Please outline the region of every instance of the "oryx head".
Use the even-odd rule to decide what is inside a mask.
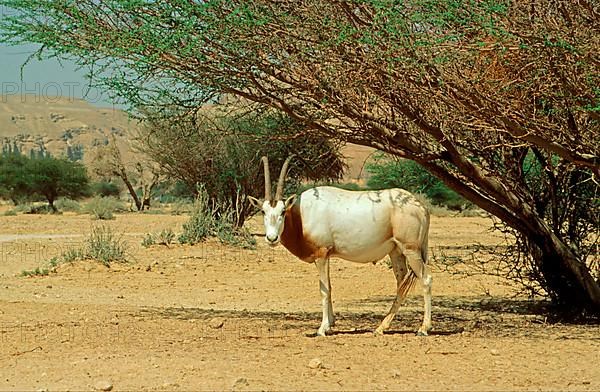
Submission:
[[[271,192],[271,185],[269,165],[267,156],[263,156],[262,160],[264,168],[265,186],[265,195],[264,199],[260,200],[253,197],[249,197],[250,202],[255,206],[262,210],[264,216],[265,236],[267,243],[273,246],[277,245],[280,240],[280,236],[284,228],[285,214],[288,209],[292,207],[296,199],[296,195],[292,195],[284,201],[283,196],[284,183],[288,167],[291,160],[292,156],[288,157],[281,168],[279,179],[277,185],[275,197],[273,198]]]

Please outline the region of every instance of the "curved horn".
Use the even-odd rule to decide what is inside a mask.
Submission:
[[[265,200],[270,201],[272,196],[271,189],[271,185],[270,174],[268,158],[264,156],[260,159],[262,159],[264,169],[265,185]]]
[[[294,155],[290,155],[285,161],[281,169],[281,170],[276,190],[275,200],[282,200],[283,196],[283,191],[285,178],[287,174],[287,170],[290,162],[293,156]]]

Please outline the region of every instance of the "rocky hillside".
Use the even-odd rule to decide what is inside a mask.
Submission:
[[[123,111],[116,109],[95,107],[83,100],[54,97],[42,98],[35,96],[3,96],[0,100],[0,149],[11,149],[18,148],[24,155],[37,154],[41,151],[50,153],[54,156],[82,155],[84,163],[92,157],[91,152],[95,146],[106,145],[113,134],[121,142],[125,142],[129,133],[137,126],[135,121],[130,119]]]
[[[0,96],[0,150],[17,148],[26,155],[48,152],[54,156],[68,156],[77,158],[81,155],[84,163],[88,163],[93,156],[92,152],[95,147],[105,145],[113,135],[123,147],[128,143],[129,137],[136,129],[137,122],[128,118],[127,114],[118,109],[96,107],[83,100],[53,97],[43,98],[36,96]],[[349,169],[345,177],[345,181],[356,181],[365,176],[364,162],[374,150],[370,148],[348,144],[343,151],[348,160]],[[134,158],[126,153],[122,156],[125,160]],[[122,148],[125,153],[129,148]]]

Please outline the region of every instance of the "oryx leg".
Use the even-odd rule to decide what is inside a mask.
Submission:
[[[335,321],[332,304],[331,295],[331,286],[329,272],[329,261],[328,257],[323,259],[318,259],[315,263],[319,271],[320,283],[320,291],[322,299],[322,307],[323,313],[321,325],[317,331],[317,335],[324,336],[329,332],[334,325]]]
[[[417,334],[421,336],[426,336],[432,325],[431,318],[431,297],[432,277],[423,254],[422,250],[416,247],[406,246],[404,250],[404,253],[407,259],[408,266],[421,282],[424,296],[424,316],[422,325]]]
[[[404,298],[401,291],[401,285],[408,271],[405,257],[398,249],[394,249],[389,255],[394,273],[396,278],[397,285],[396,296],[394,301],[389,311],[381,323],[375,331],[375,334],[380,335],[387,329],[388,329],[396,314]]]

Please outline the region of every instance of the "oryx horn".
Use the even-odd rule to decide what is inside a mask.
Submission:
[[[271,185],[270,174],[268,158],[265,156],[263,156],[262,159],[264,169],[265,185],[265,199],[266,201],[270,201],[272,196],[271,189]]]
[[[284,183],[287,172],[288,167],[293,155],[290,155],[285,161],[281,169],[279,178],[276,190],[275,200],[282,200],[283,196]]]

